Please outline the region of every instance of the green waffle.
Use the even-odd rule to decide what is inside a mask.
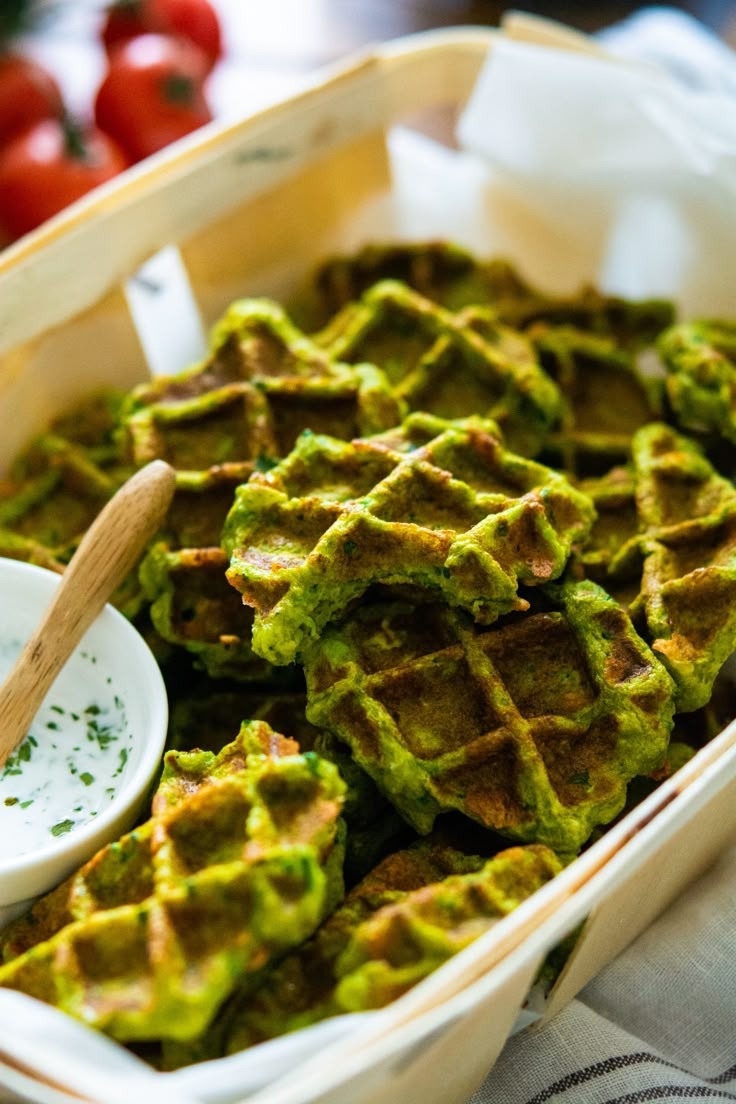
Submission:
[[[562,869],[552,851],[540,846],[509,848],[489,861],[437,845],[425,844],[387,856],[351,893],[308,944],[287,956],[258,991],[237,1000],[223,1032],[224,1051],[231,1053],[341,1013],[381,1007],[401,995],[511,911]]]
[[[677,685],[677,711],[688,712],[707,704],[718,671],[736,647],[736,488],[717,474],[695,443],[662,424],[653,424],[635,434],[633,450],[637,479],[636,499],[642,535],[626,546],[611,568],[625,574],[636,547],[643,560],[641,591],[636,605],[645,618],[652,647],[666,665]]]
[[[397,281],[382,281],[366,291],[361,300],[344,308],[315,339],[336,359],[352,362],[370,361],[385,372],[398,398],[412,410],[425,411],[444,418],[460,418],[477,414],[498,421],[511,448],[529,456],[537,453],[561,413],[561,398],[555,385],[540,368],[533,347],[524,336],[490,319],[482,334],[468,325],[465,315],[452,313]]]
[[[52,431],[39,436],[14,464],[11,480],[7,481],[0,492],[0,555],[34,564],[60,573],[69,562],[84,534],[102,508],[130,473],[113,446],[103,439],[100,423],[84,416],[100,405],[108,409],[104,398],[79,408],[68,420],[77,420],[77,440],[69,440]],[[142,610],[143,593],[134,571],[115,591],[111,600],[126,616],[133,618]],[[63,429],[65,421],[59,419],[58,426]]]
[[[270,679],[270,666],[253,653],[250,641],[251,619],[226,581],[227,560],[219,546],[220,534],[237,486],[252,471],[252,465],[228,462],[200,472],[178,472],[174,499],[156,541],[150,545],[139,570],[140,581],[150,608],[150,619],[161,640],[190,652],[198,666],[214,678],[230,677],[245,681]]]
[[[197,748],[220,751],[244,718],[264,721],[277,731],[288,731],[297,742],[301,752],[313,750],[336,766],[347,787],[342,814],[347,827],[345,873],[347,884],[353,885],[384,856],[389,845],[399,834],[406,835],[406,825],[368,776],[354,761],[345,745],[311,725],[306,718],[306,691],[293,677],[283,685],[256,686],[251,684],[214,683],[200,675],[194,686],[187,685],[187,692],[176,692],[172,705],[167,747],[186,750]]]
[[[103,506],[134,469],[124,459],[116,437],[117,419],[124,400],[123,393],[109,389],[94,393],[53,421],[48,431],[35,438],[13,464],[10,478],[0,489],[0,555],[34,564],[61,573],[73,554],[82,537]],[[112,601],[128,617],[136,617],[143,605],[143,594],[133,573],[113,594]]]
[[[370,365],[350,366],[336,363],[293,326],[280,306],[267,300],[242,300],[233,304],[213,331],[212,352],[204,363],[178,375],[157,379],[132,391],[122,418],[130,454],[137,465],[161,457],[181,472],[200,472],[224,463],[239,463],[249,471],[261,463],[287,454],[302,429],[347,436],[380,431],[400,421],[401,411],[382,374]]]
[[[627,608],[676,683],[676,712],[694,711],[708,702],[717,673],[736,646],[736,490],[731,482],[717,474],[697,443],[662,423],[652,423],[637,431],[632,440],[632,465],[614,470],[601,479],[584,481],[579,485],[595,502],[598,518],[577,559],[586,575],[602,582]]]
[[[677,422],[683,429],[719,435],[736,444],[736,322],[714,321],[691,322],[674,326],[661,336],[658,346],[660,354],[668,373],[666,384],[668,398]]]
[[[267,473],[254,475],[239,491],[223,531],[223,544],[230,558],[229,580],[256,611],[253,633],[253,650],[275,664],[286,664],[303,655],[305,646],[373,584],[413,587],[468,610],[484,624],[511,610],[527,608],[517,588],[549,582],[563,571],[573,544],[585,537],[593,521],[592,503],[555,471],[506,451],[493,423],[477,419],[449,422],[426,415],[414,415],[399,429],[377,437],[347,443],[326,437],[303,435],[288,458]]]
[[[93,392],[54,419],[50,427],[51,433],[83,448],[91,460],[104,467],[114,467],[122,462],[118,431],[120,413],[126,400],[126,393],[112,388],[105,388]]]
[[[233,678],[245,681],[267,681],[271,675],[271,666],[254,653],[251,646],[252,611],[245,608],[226,580],[227,558],[219,547],[188,548],[172,550],[163,542],[152,546],[140,567],[140,577],[145,595],[150,602],[150,619],[157,633],[166,641],[184,648],[194,657],[196,664],[213,678]]]
[[[562,869],[554,854],[543,846],[513,847],[488,860],[463,853],[433,840],[389,855],[350,892],[344,902],[305,945],[287,956],[256,991],[236,996],[201,1039],[192,1045],[165,1044],[163,1067],[169,1069],[241,1051],[253,1045],[311,1025],[335,1015],[381,1007],[408,990],[512,910]]]
[[[666,752],[673,714],[673,684],[665,669],[635,631],[625,611],[595,583],[567,583],[549,586],[534,596],[532,609],[486,628],[475,624],[465,614],[443,605],[417,607],[411,603],[363,603],[344,623],[327,628],[307,658],[308,718],[349,745],[355,758],[404,817],[420,834],[430,832],[438,813],[454,809],[507,837],[545,843],[559,852],[576,852],[597,825],[609,822],[621,810],[630,778],[661,766]]]
[[[631,437],[636,430],[661,414],[660,381],[644,379],[638,372],[634,355],[623,349],[610,337],[587,333],[570,326],[552,326],[540,323],[529,329],[529,336],[538,352],[542,365],[557,384],[564,398],[563,416],[546,445],[545,455],[552,458],[554,466],[579,475],[599,474],[630,457]]]
[[[292,677],[283,686],[278,684],[262,686],[238,683],[214,683],[200,675],[193,688],[175,693],[172,705],[167,747],[185,750],[197,748],[220,751],[244,718],[264,721],[278,731],[289,731],[302,752],[314,750],[322,758],[334,763],[347,787],[342,814],[346,824],[345,878],[348,885],[353,885],[386,854],[389,845],[399,835],[406,836],[406,825],[368,776],[354,761],[345,745],[311,725],[306,718],[306,693],[304,687],[296,688]]]
[[[139,573],[145,596],[150,604],[150,616],[153,627],[164,641],[188,651],[195,659],[196,664],[215,678],[232,677],[247,681],[270,678],[270,667],[253,654],[250,644],[250,620],[225,580],[227,561],[219,546],[220,533],[237,487],[253,468],[232,462],[219,465],[202,472],[179,472],[173,501],[161,530],[142,562]]]
[[[22,474],[20,479],[0,501],[0,527],[44,547],[54,558],[63,563],[68,561],[84,533],[101,509],[117,488],[117,482],[109,477],[102,468],[90,460],[84,449],[50,432],[36,439],[17,467]]]
[[[219,546],[222,527],[232,503],[237,486],[248,479],[254,469],[254,465],[235,462],[225,462],[200,471],[177,472],[174,498],[158,536],[172,549],[187,548],[213,548]]]
[[[639,533],[639,522],[636,504],[636,482],[633,465],[618,465],[602,476],[583,479],[577,485],[592,501],[595,507],[596,519],[589,536],[579,551],[578,557],[584,568],[586,576],[610,588],[612,563],[617,560],[621,551]]]
[[[348,1012],[382,1007],[399,997],[457,953],[487,931],[560,872],[563,866],[553,852],[543,845],[509,848],[487,862],[476,872],[452,875],[439,882],[411,892],[402,900],[385,905],[356,927],[336,963],[337,984],[334,997],[337,1008]]]
[[[14,478],[22,481],[46,471],[53,458],[53,449],[48,448],[50,444],[73,446],[78,457],[83,457],[113,483],[120,484],[130,473],[130,469],[125,466],[117,434],[120,412],[126,400],[126,394],[113,389],[104,389],[93,392],[67,409],[50,423],[48,430],[34,439],[13,465],[12,472]]]
[[[78,872],[2,934],[5,963],[0,969],[0,985],[40,998],[119,1040],[186,1040],[199,1036],[234,988],[260,978],[267,966],[309,937],[340,897],[342,861],[338,820],[344,788],[334,767],[312,754],[297,755],[296,746],[259,721],[244,725],[237,739],[216,756],[208,752],[168,753],[163,778],[154,800],[151,821],[101,851]]]
[[[428,298],[454,311],[469,306],[491,306],[498,320],[520,330],[540,321],[560,325],[571,325],[594,333],[613,336],[623,344],[635,347],[649,344],[674,320],[672,303],[656,299],[634,302],[615,296],[608,296],[589,286],[583,286],[578,292],[560,296],[541,291],[527,282],[513,265],[502,259],[480,262],[470,253],[455,245],[434,241],[393,245],[370,245],[353,255],[333,257],[320,267],[315,278],[316,291],[329,315],[361,296],[375,283],[388,279],[399,280]]]
[[[6,528],[0,526],[0,556],[21,561],[51,570],[59,573],[63,572],[65,564],[54,551],[32,538],[21,536]]]
[[[662,331],[672,323],[674,314],[672,302],[659,299],[632,301],[618,296],[608,295],[589,285],[584,285],[574,293],[554,296],[529,284],[507,260],[498,259],[485,264],[483,268],[489,302],[504,321],[513,327],[524,329],[538,322],[574,327],[595,334],[614,337],[622,346],[637,348],[651,344]]]
[[[269,667],[251,653],[249,625],[238,600],[224,580],[227,564],[219,547],[220,533],[237,485],[249,476],[253,465],[223,464],[201,473],[178,473],[176,493],[156,543],[140,565],[117,590],[112,600],[129,618],[137,618],[148,600],[154,627],[164,641],[188,649],[214,677],[229,674],[248,679],[269,677]],[[0,554],[62,572],[91,522],[128,472],[120,464],[112,468],[96,464],[89,458],[96,449],[49,434],[37,439],[15,467],[24,480],[6,488],[6,496],[0,499]]]
[[[482,268],[471,254],[455,245],[439,241],[430,242],[383,245],[370,244],[354,255],[336,256],[322,264],[315,275],[315,291],[328,318],[350,302],[358,299],[373,285],[383,280],[395,280],[407,285],[426,298],[451,310],[457,310],[469,305],[487,303],[489,292],[484,281]]]
[[[213,678],[230,677],[248,681],[268,679],[269,666],[252,653],[250,642],[250,615],[225,581],[226,563],[219,548],[221,529],[237,486],[258,470],[266,470],[291,448],[295,436],[307,427],[337,433],[370,432],[393,425],[401,413],[380,372],[369,366],[355,368],[333,364],[327,356],[294,327],[280,306],[265,300],[245,300],[234,304],[213,330],[212,353],[204,363],[176,376],[155,380],[134,390],[124,410],[123,425],[132,459],[139,464],[159,456],[177,468],[177,491],[158,544],[152,548],[142,567],[141,576],[156,632],[167,642],[187,649]]]

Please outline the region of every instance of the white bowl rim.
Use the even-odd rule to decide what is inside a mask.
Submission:
[[[98,816],[45,846],[16,857],[0,860],[0,881],[20,875],[39,874],[45,865],[53,864],[61,866],[65,855],[84,850],[86,844],[105,835],[106,829],[128,813],[142,798],[161,763],[166,741],[168,721],[168,696],[161,671],[147,643],[128,619],[110,604],[106,604],[93,625],[102,625],[106,633],[123,638],[129,662],[142,671],[141,693],[148,696],[148,705],[151,715],[147,733],[136,764],[108,805]],[[45,599],[39,612],[40,616],[62,576],[50,570],[22,561],[0,556],[0,580],[16,575],[35,578]],[[133,741],[143,739],[134,730]],[[88,851],[94,853],[94,845]]]

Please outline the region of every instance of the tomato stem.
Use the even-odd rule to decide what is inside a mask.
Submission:
[[[82,127],[66,113],[61,120],[64,137],[64,146],[66,155],[73,160],[90,162],[89,151]]]
[[[189,77],[175,73],[165,77],[162,82],[162,90],[164,98],[167,102],[183,106],[192,106],[195,101],[195,82]]]
[[[41,6],[37,0],[3,0],[0,4],[0,43],[3,47],[10,39],[19,34],[30,29],[39,22],[41,11]]]
[[[115,0],[108,8],[108,11],[113,11],[117,14],[128,16],[137,16],[141,8],[141,0]]]

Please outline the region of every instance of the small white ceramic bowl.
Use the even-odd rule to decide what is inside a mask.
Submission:
[[[48,790],[68,793],[70,807],[67,813],[56,814],[63,830],[51,833],[51,824],[44,821],[39,843],[26,853],[14,853],[17,846],[7,840],[24,838],[14,814],[30,817],[32,809],[21,811],[20,800],[8,795],[21,780],[0,771],[0,814],[4,817],[0,845],[0,927],[27,909],[34,899],[59,883],[98,849],[128,830],[133,824],[161,762],[166,736],[168,713],[167,695],[158,665],[142,637],[119,612],[108,604],[84,637],[52,687],[30,731],[37,739],[32,751],[36,773],[49,762],[49,775],[36,808],[59,798]],[[20,648],[36,626],[60,578],[48,570],[0,557],[0,678],[4,678]],[[97,794],[99,809],[87,822],[75,803],[89,787],[89,795]],[[88,753],[105,766],[82,772],[77,768]],[[109,765],[111,778],[99,789]],[[78,781],[81,774],[94,781]]]

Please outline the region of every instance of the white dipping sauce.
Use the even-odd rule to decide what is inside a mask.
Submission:
[[[13,753],[0,773],[0,859],[9,859],[53,846],[55,839],[90,821],[106,808],[120,788],[131,755],[132,737],[124,703],[115,691],[111,678],[100,678],[94,655],[81,651],[75,658],[90,670],[87,678],[59,679],[47,697],[24,740]],[[5,677],[20,649],[20,641],[0,642],[0,679]]]

